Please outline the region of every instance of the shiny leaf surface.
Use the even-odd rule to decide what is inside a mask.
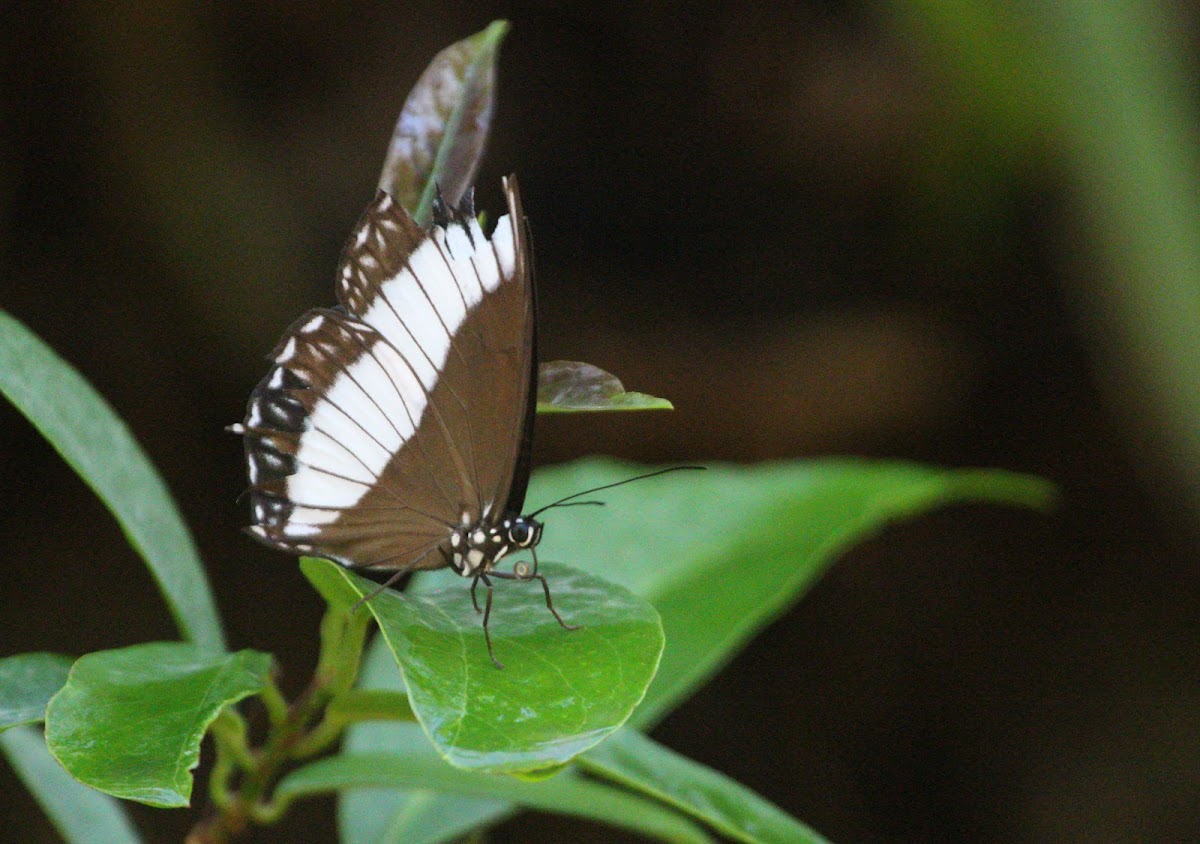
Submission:
[[[498,580],[490,623],[496,654],[506,667],[498,670],[489,657],[480,617],[472,606],[467,580],[458,578],[442,589],[410,595],[385,590],[367,603],[403,673],[413,711],[442,756],[455,766],[494,772],[534,771],[561,764],[594,745],[626,721],[654,675],[663,646],[661,626],[652,606],[623,588],[560,565],[542,564],[558,610],[578,630],[564,630],[547,609],[540,583]],[[377,586],[332,563],[326,563],[364,596],[372,593]]]
[[[270,667],[270,655],[248,650],[226,655],[212,655],[186,643],[156,642],[85,655],[74,664],[65,686],[51,700],[46,711],[46,740],[51,753],[78,780],[108,794],[165,808],[188,805],[192,787],[192,769],[198,765],[201,739],[222,708],[261,690]]]

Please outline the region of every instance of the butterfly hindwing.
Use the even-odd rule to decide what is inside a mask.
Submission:
[[[351,565],[391,569],[439,567],[445,562],[435,550],[464,519],[497,518],[509,501],[522,444],[526,440],[533,353],[532,289],[516,183],[505,182],[509,208],[489,240],[466,204],[458,211],[440,208],[428,230],[417,225],[400,205],[381,192],[362,216],[343,253],[337,284],[339,309],[311,311],[290,327],[274,353],[275,365],[255,390],[243,426],[251,478],[252,532],[271,545],[294,552],[328,556]]]

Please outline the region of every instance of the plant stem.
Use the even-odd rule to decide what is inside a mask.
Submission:
[[[318,753],[333,743],[341,732],[332,732],[328,719],[322,717],[332,699],[352,686],[357,676],[367,627],[367,617],[356,617],[342,609],[331,607],[322,622],[322,648],[314,674],[305,690],[289,705],[271,679],[261,695],[269,717],[269,731],[261,747],[252,750],[246,746],[244,720],[230,709],[219,718],[214,733],[219,757],[210,784],[214,813],[195,825],[186,839],[187,844],[222,844],[240,835],[253,823],[270,823],[278,817],[283,807],[271,804],[269,793],[289,762]],[[241,778],[235,789],[230,787],[230,780],[240,768]]]

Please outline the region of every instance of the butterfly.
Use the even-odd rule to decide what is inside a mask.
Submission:
[[[244,436],[254,537],[272,547],[297,554],[327,557],[351,568],[393,572],[389,584],[408,572],[449,567],[471,582],[472,605],[481,613],[489,656],[498,668],[488,624],[493,602],[493,578],[541,582],[548,609],[563,628],[573,629],[554,608],[546,578],[523,561],[507,572],[496,567],[508,554],[537,547],[544,528],[534,514],[522,515],[529,477],[537,374],[535,296],[527,229],[515,178],[502,181],[507,209],[488,238],[475,215],[471,192],[455,207],[436,199],[430,225],[421,227],[395,198],[380,190],[361,216],[342,253],[336,280],[337,306],[310,310],[289,326],[271,356],[273,366],[251,393],[244,421],[230,429]],[[482,582],[487,592],[482,610],[475,589]]]

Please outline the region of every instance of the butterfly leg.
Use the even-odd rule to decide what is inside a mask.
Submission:
[[[558,612],[553,606],[550,591],[545,576],[537,574],[535,569],[534,573],[523,574],[492,571],[490,575],[498,578],[521,581],[538,580],[542,583],[548,609],[563,628],[567,630],[574,630],[579,629],[580,625],[570,625],[566,623]]]
[[[537,579],[541,581],[544,591],[548,608],[564,629],[571,630],[579,629],[580,625],[569,625],[565,623],[557,611],[553,607],[548,584],[544,576],[538,574],[538,561],[535,548],[531,546],[530,550],[533,561],[533,570],[530,579]]]
[[[495,656],[489,629],[489,621],[493,598],[493,588],[486,575],[481,575],[476,580],[482,579],[487,589],[487,593],[483,618],[483,628],[489,655],[496,668],[501,670],[505,667]]]
[[[481,609],[476,596],[476,589],[480,579],[481,575],[476,575],[473,580],[470,588],[470,592],[474,608],[477,613],[482,613],[483,610]]]
[[[563,628],[570,631],[579,629],[581,625],[570,625],[565,622],[553,606],[550,591],[545,576],[538,574],[532,574],[529,579],[538,579],[542,584],[545,595],[547,606],[549,610]]]

